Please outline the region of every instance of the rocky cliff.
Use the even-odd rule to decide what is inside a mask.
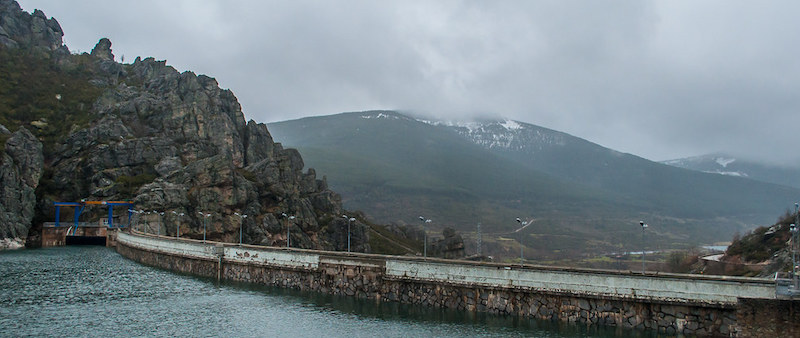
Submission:
[[[244,243],[285,246],[288,225],[293,247],[336,250],[346,249],[347,222],[343,218],[340,197],[328,188],[325,179],[317,179],[314,169],[305,170],[300,153],[275,143],[264,124],[246,121],[236,97],[230,90],[221,89],[214,78],[189,72],[180,73],[162,61],[139,57],[131,64],[115,63],[110,40],[102,38],[90,54],[71,55],[61,43],[62,30],[55,19],[47,19],[40,10],[28,15],[12,0],[0,0],[0,48],[5,62],[20,62],[16,55],[27,55],[52,68],[54,74],[65,74],[65,82],[84,77],[83,82],[70,86],[62,85],[55,92],[41,94],[57,101],[53,106],[22,114],[20,106],[40,104],[22,99],[2,114],[8,129],[17,130],[8,140],[2,170],[4,191],[25,191],[31,198],[41,175],[45,183],[37,190],[36,219],[47,220],[54,218],[53,201],[102,200],[133,200],[138,210],[159,212],[139,215],[136,221],[159,224],[161,234],[175,234],[180,223],[181,236],[202,238],[203,213],[209,214],[208,238],[237,242],[241,223]],[[25,228],[31,228],[32,209],[29,205],[18,221],[2,218],[0,237],[26,236]],[[45,158],[38,161],[14,157],[20,147],[33,148],[34,135],[43,140]],[[368,251],[367,236],[361,224],[352,224],[354,251]],[[12,86],[0,95],[16,96],[23,86]],[[77,95],[67,95],[71,87],[88,87]],[[85,102],[65,104],[73,96],[85,98]]]
[[[12,133],[5,127],[0,124],[0,138],[5,139],[4,150],[0,155],[0,192],[1,196],[0,205],[0,249],[23,247],[34,213],[36,198],[34,193],[42,174],[43,161],[42,144],[24,127]]]
[[[58,22],[53,18],[48,19],[42,11],[37,9],[33,14],[29,14],[23,11],[17,2],[12,0],[0,0],[0,45],[9,48],[31,47],[68,54],[68,50],[63,44],[62,40],[63,32]]]
[[[444,228],[442,234],[443,238],[439,238],[431,240],[431,250],[432,256],[441,257],[451,259],[462,259],[465,255],[465,247],[463,239],[461,235],[451,228]]]

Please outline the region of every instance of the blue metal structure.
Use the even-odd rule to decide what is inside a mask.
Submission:
[[[74,217],[74,226],[76,230],[79,225],[79,219],[81,214],[87,205],[100,205],[108,207],[108,228],[114,228],[113,217],[113,208],[116,206],[121,206],[125,207],[128,213],[128,223],[129,225],[132,214],[131,210],[133,210],[134,204],[130,201],[83,201],[79,202],[54,202],[54,206],[56,207],[55,220],[55,226],[60,227],[60,207],[76,207]],[[118,226],[123,228],[123,225]]]

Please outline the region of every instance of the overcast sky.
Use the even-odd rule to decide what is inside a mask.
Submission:
[[[446,120],[468,120],[479,115],[497,115],[570,133],[610,148],[658,161],[718,151],[775,162],[800,160],[800,111],[800,2],[794,1],[264,1],[197,1],[21,0],[20,5],[28,11],[38,8],[58,20],[65,32],[64,41],[72,51],[89,52],[101,37],[110,37],[117,61],[132,62],[136,56],[152,56],[177,68],[215,77],[222,87],[231,89],[239,99],[247,119],[265,122],[372,109],[400,109]]]

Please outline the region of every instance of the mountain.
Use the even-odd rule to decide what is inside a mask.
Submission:
[[[139,57],[131,64],[115,63],[109,39],[101,38],[91,53],[71,54],[62,41],[63,32],[57,21],[37,9],[32,15],[23,11],[15,1],[0,0],[0,177],[3,187],[0,203],[0,243],[7,247],[23,245],[36,246],[43,222],[54,220],[54,201],[107,200],[133,200],[138,209],[163,211],[163,220],[144,215],[142,221],[160,225],[162,233],[174,236],[179,228],[181,237],[202,238],[204,229],[202,213],[209,213],[208,239],[237,242],[242,228],[244,243],[285,246],[287,227],[291,227],[291,243],[295,247],[343,251],[347,245],[348,221],[341,217],[343,211],[339,195],[328,188],[325,180],[317,179],[314,169],[307,169],[299,152],[274,143],[266,125],[245,120],[237,99],[230,90],[221,89],[215,79],[187,71],[180,73],[162,61]],[[354,251],[370,251],[368,229],[360,218],[351,224]],[[87,208],[80,221],[93,221],[105,215],[105,210]],[[62,210],[63,219],[71,219],[73,210]],[[291,222],[284,214],[296,216]]]
[[[664,161],[662,163],[673,166],[702,172],[733,176],[749,178],[755,180],[798,188],[800,188],[800,168],[797,167],[773,165],[740,159],[726,154],[718,153]]]
[[[620,153],[567,134],[517,121],[485,121],[469,123],[452,123],[419,119],[391,111],[369,111],[307,118],[268,124],[275,139],[300,150],[308,163],[327,176],[331,187],[341,193],[345,207],[361,210],[383,222],[414,224],[420,215],[434,220],[434,224],[455,226],[463,231],[473,231],[480,222],[487,236],[501,237],[517,229],[516,217],[535,219],[531,227],[509,236],[524,243],[531,252],[545,256],[560,252],[574,254],[642,248],[641,231],[637,221],[643,219],[650,223],[648,246],[661,248],[728,239],[734,231],[753,227],[781,212],[800,190],[739,178],[701,173],[660,164],[633,155]]]
[[[733,177],[722,177],[683,170],[657,163],[629,154],[624,154],[564,133],[517,121],[505,120],[463,124],[428,122],[451,128],[472,142],[490,150],[494,153],[533,169],[567,181],[602,190],[605,194],[617,194],[625,197],[629,202],[653,212],[669,212],[674,216],[682,218],[704,218],[726,213],[731,205],[742,202],[742,212],[759,212],[759,199],[747,197],[766,196],[773,191],[791,196],[791,190]],[[772,199],[777,203],[781,199]]]

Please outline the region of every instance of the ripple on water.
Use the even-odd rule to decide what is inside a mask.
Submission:
[[[584,326],[420,307],[304,292],[237,284],[216,284],[211,281],[178,274],[137,264],[104,247],[61,247],[57,248],[0,252],[0,336],[182,336],[271,337],[275,336],[332,337],[424,337],[513,336],[560,337],[651,336],[648,332],[603,328],[588,328]]]

